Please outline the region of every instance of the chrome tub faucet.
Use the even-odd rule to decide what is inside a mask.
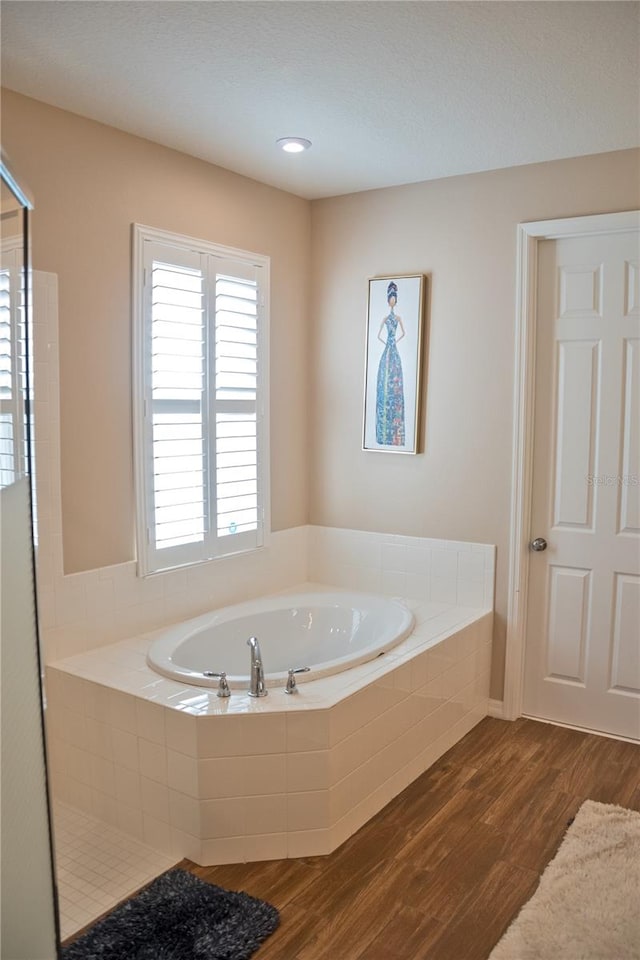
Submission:
[[[268,692],[265,684],[264,675],[264,671],[259,643],[257,637],[250,637],[247,642],[251,649],[250,689],[248,690],[249,696],[257,698],[267,696]]]

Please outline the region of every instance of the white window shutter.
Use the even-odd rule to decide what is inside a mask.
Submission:
[[[237,264],[220,261],[215,263],[215,316],[216,382],[215,389],[217,534],[219,538],[252,533],[257,542],[259,530],[258,447],[258,339],[259,293],[255,268],[241,270]]]
[[[13,236],[2,241],[0,272],[0,487],[10,484],[24,474],[27,456],[27,431],[25,402],[26,394],[26,336],[24,302],[25,297],[21,247],[15,243]]]
[[[138,507],[138,549],[140,572],[144,574],[255,548],[263,542],[267,475],[263,390],[267,387],[260,364],[266,361],[266,337],[264,304],[260,281],[264,267],[246,259],[221,256],[212,245],[176,238],[173,244],[143,234],[148,228],[137,227],[136,232],[136,266],[142,276],[137,323],[136,399],[136,479]]]

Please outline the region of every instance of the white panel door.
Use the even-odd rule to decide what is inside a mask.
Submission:
[[[539,242],[533,486],[531,540],[542,539],[530,556],[525,666],[524,714],[640,740],[640,344],[639,235],[637,231]]]

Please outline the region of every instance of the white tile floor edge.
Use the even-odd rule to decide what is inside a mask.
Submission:
[[[56,866],[59,900],[61,936],[66,939],[175,864],[174,858],[164,855],[90,815],[57,801],[53,808]]]

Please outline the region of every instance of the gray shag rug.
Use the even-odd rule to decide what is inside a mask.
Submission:
[[[491,954],[490,960],[640,960],[640,813],[612,805],[587,800],[580,808],[555,857],[545,869],[535,893],[522,909]]]
[[[80,938],[65,948],[62,953],[63,960],[247,960],[279,925],[279,912],[271,904],[243,893],[231,892],[203,881],[188,872],[176,869],[163,874],[137,895],[119,906]]]

